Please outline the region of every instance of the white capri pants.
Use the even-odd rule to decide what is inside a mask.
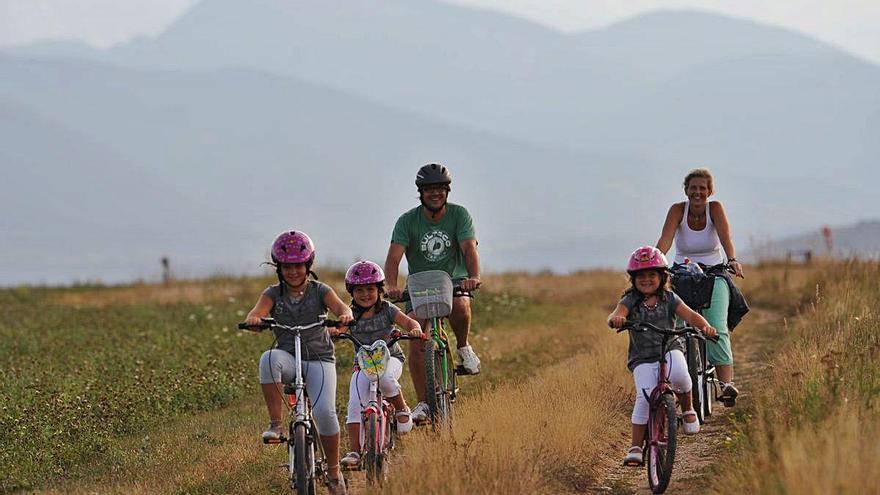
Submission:
[[[335,363],[320,361],[302,361],[303,377],[307,393],[312,405],[312,416],[319,434],[325,436],[331,436],[336,434],[340,431],[335,406],[337,377]],[[263,352],[259,365],[260,384],[280,383],[292,383],[295,379],[295,357],[289,352],[278,349],[274,349]]]
[[[636,393],[636,397],[631,420],[634,425],[644,425],[648,423],[649,415],[649,405],[644,393],[649,395],[658,382],[660,362],[639,364],[633,371]],[[672,350],[666,354],[668,377],[672,389],[677,393],[686,393],[691,390],[692,384],[688,371],[685,356],[680,350]]]
[[[366,375],[359,370],[352,373],[350,384],[350,391],[346,423],[349,424],[356,423],[360,423],[362,410],[367,405],[370,383]],[[403,370],[403,362],[399,359],[392,356],[388,361],[385,372],[381,375],[378,384],[381,392],[385,398],[391,398],[401,394],[401,387],[399,383],[399,379]]]

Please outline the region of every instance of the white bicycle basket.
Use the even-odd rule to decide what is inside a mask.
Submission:
[[[452,311],[453,291],[453,286],[451,278],[446,272],[437,270],[430,270],[409,275],[407,282],[407,288],[413,309],[418,318],[423,319],[448,316]]]

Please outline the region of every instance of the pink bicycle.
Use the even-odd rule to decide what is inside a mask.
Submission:
[[[618,331],[651,331],[662,335],[662,342],[657,385],[648,393],[644,392],[649,405],[649,417],[643,450],[644,462],[647,467],[648,482],[653,493],[662,493],[666,490],[671,478],[675,456],[679,418],[677,414],[676,397],[667,378],[668,372],[668,364],[666,360],[667,346],[670,340],[676,337],[685,336],[705,340],[704,334],[692,327],[685,327],[681,329],[669,330],[657,327],[649,323],[628,320]]]

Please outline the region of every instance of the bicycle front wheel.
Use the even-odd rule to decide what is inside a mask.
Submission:
[[[693,406],[692,407],[696,412],[698,420],[701,424],[705,423],[706,418],[705,411],[705,377],[703,364],[703,360],[698,339],[690,337],[686,339],[686,350],[688,370],[692,383],[691,393]]]
[[[429,416],[432,423],[432,427],[436,432],[442,426],[451,427],[452,417],[452,403],[449,388],[451,384],[448,373],[452,372],[446,349],[433,340],[426,341],[425,352],[426,384],[426,400],[429,410]]]
[[[677,436],[677,420],[675,400],[670,392],[661,396],[659,400],[652,409],[649,418],[647,436],[647,472],[649,485],[653,493],[663,493],[666,489],[671,478],[675,455]]]
[[[365,462],[367,482],[371,484],[380,479],[382,466],[380,460],[381,450],[379,444],[380,440],[379,425],[375,414],[371,414],[366,418],[365,425],[365,439],[366,445]]]
[[[291,482],[291,487],[295,489],[299,495],[314,495],[316,491],[315,480],[313,475],[315,462],[314,448],[307,432],[305,424],[295,424],[292,430],[289,442]]]
[[[704,379],[702,384],[703,388],[704,404],[704,414],[707,418],[712,415],[715,401],[717,401],[717,388],[716,386],[717,380],[714,366],[708,363],[707,359],[706,342],[701,340],[700,345],[702,364],[704,372]]]

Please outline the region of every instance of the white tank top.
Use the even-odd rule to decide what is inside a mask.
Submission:
[[[708,265],[723,263],[722,248],[720,240],[710,214],[710,204],[706,208],[706,227],[699,231],[692,230],[688,224],[689,200],[685,200],[684,211],[682,220],[678,227],[675,238],[676,254],[675,263],[683,263],[685,258]]]

